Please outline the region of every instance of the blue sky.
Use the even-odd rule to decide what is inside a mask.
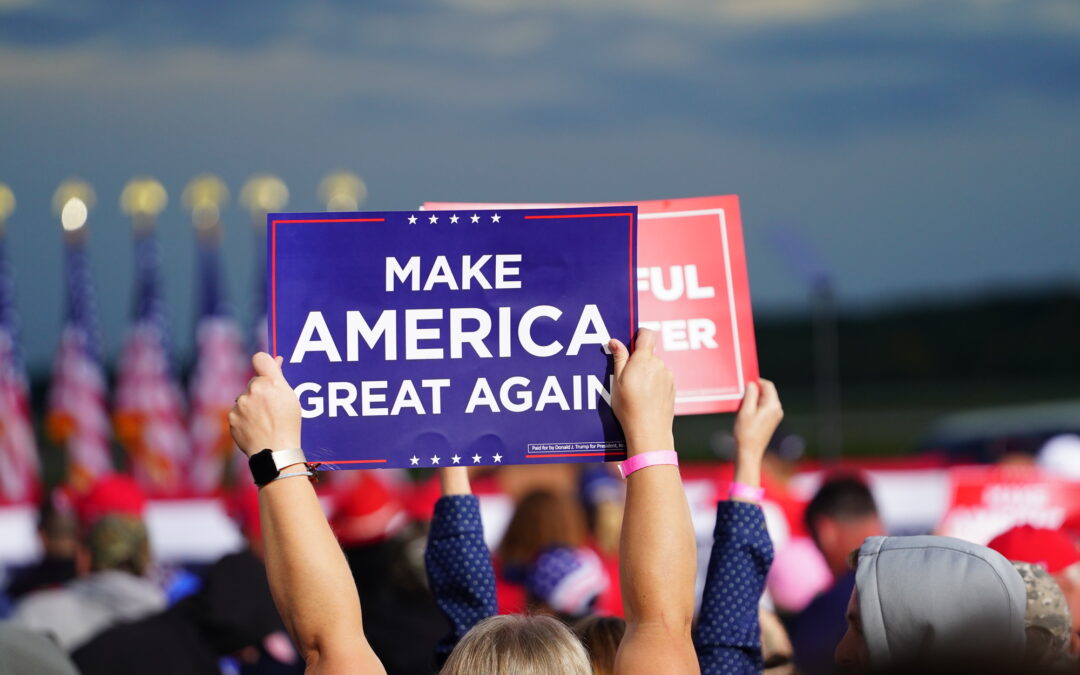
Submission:
[[[243,3],[94,0],[0,0],[0,180],[14,188],[20,204],[8,227],[26,354],[36,368],[47,364],[56,342],[62,302],[60,231],[48,201],[58,181],[79,174],[96,186],[100,203],[91,216],[95,277],[107,348],[115,354],[131,302],[130,227],[115,203],[126,179],[147,172],[164,182],[173,198],[160,223],[170,315],[180,350],[189,350],[194,286],[193,232],[178,196],[187,179],[204,170],[220,173],[234,191],[253,171],[274,171],[289,183],[292,210],[317,210],[316,185],[327,169],[357,170],[369,184],[371,209],[408,209],[425,200],[592,201],[736,193],[741,196],[755,306],[760,312],[803,306],[804,285],[770,245],[770,231],[787,227],[807,239],[835,278],[842,303],[863,308],[933,297],[966,297],[992,290],[1080,283],[1080,4],[1072,0],[726,0],[483,0]],[[249,319],[254,254],[247,215],[235,205],[226,211],[232,298],[241,318]]]

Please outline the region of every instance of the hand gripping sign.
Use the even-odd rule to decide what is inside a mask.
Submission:
[[[759,377],[738,198],[731,195],[697,198],[636,202],[640,216],[637,278],[641,316],[640,325],[659,331],[657,353],[674,372],[677,389],[676,415],[737,411],[745,390],[745,383]],[[482,204],[427,202],[423,208],[544,208],[544,204]],[[551,207],[576,206],[568,204],[547,204]]]
[[[636,328],[636,207],[501,211],[476,209],[437,211],[268,215],[268,333],[272,354],[284,356],[284,373],[301,401],[303,445],[308,459],[329,468],[418,467],[615,460],[625,458],[625,440],[610,407],[613,367],[605,346],[612,336],[629,345]]]

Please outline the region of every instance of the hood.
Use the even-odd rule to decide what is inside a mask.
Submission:
[[[954,538],[934,536],[886,537],[869,537],[860,548],[856,573],[856,585],[862,624],[872,667],[883,668],[910,661],[937,662],[973,659],[980,661],[997,658],[1014,659],[1022,657],[1025,639],[1024,624],[1027,591],[1021,577],[1005,558],[991,549]]]
[[[118,619],[131,620],[165,609],[166,599],[164,592],[148,579],[118,570],[107,570],[93,573],[68,584],[67,589],[84,600],[108,609],[110,613]]]

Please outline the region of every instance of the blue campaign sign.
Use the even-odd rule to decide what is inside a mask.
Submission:
[[[637,326],[636,261],[636,206],[567,209],[268,214],[268,332],[272,354],[284,356],[284,373],[302,402],[304,449],[309,460],[334,469],[516,464],[624,459],[626,442],[610,408],[612,365],[605,346],[611,336],[629,345]]]

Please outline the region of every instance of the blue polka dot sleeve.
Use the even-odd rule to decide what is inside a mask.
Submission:
[[[451,631],[436,647],[437,662],[441,666],[461,638],[475,625],[484,619],[497,614],[495,577],[490,554],[484,541],[478,499],[472,495],[455,495],[441,497],[436,504],[425,553],[425,564],[430,587],[437,604],[451,623]]]
[[[763,670],[758,615],[758,605],[773,557],[773,550],[761,508],[753,504],[731,501],[723,501],[718,504],[713,547],[710,558],[698,621],[694,631],[694,642],[703,674],[759,673]]]

